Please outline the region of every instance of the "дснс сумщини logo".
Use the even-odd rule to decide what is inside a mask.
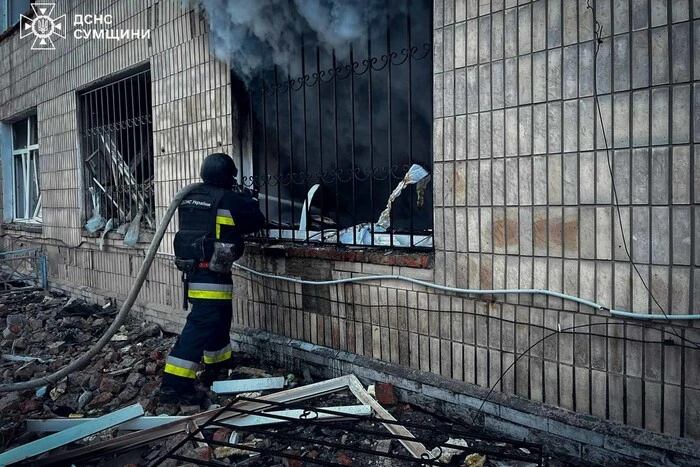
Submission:
[[[55,35],[61,38],[65,38],[65,14],[55,19],[50,17],[56,5],[52,3],[35,3],[31,5],[35,15],[33,19],[21,14],[20,21],[20,39],[33,34],[35,38],[31,48],[33,50],[56,50],[52,38]]]

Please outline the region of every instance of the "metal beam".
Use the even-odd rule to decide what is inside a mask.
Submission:
[[[26,444],[0,454],[0,465],[4,466],[23,461],[36,456],[81,439],[98,432],[112,427],[141,416],[144,412],[140,404],[133,405],[80,425],[59,432]]]
[[[271,389],[280,389],[284,387],[284,377],[272,377],[270,378],[258,378],[223,381],[215,381],[212,386],[212,391],[218,394],[228,394],[250,392]]]
[[[350,390],[357,398],[361,402],[366,405],[371,406],[380,418],[390,421],[396,421],[396,419],[377,402],[364,388],[355,375],[348,375],[348,386]],[[423,444],[419,442],[408,441],[400,438],[400,443],[407,449],[410,454],[419,459],[429,459],[432,457]],[[383,423],[386,429],[394,435],[414,438],[413,434],[403,426],[387,423]]]
[[[303,414],[309,413],[309,409],[289,409],[287,410],[266,412],[274,417],[264,416],[265,413],[258,415],[248,415],[242,418],[225,421],[222,423],[234,427],[240,427],[266,425],[290,422],[302,419]],[[372,413],[372,407],[365,405],[354,405],[352,406],[324,407],[323,410],[333,411],[355,416],[370,416]],[[314,420],[319,421],[336,421],[348,419],[339,415],[319,412],[315,414]],[[290,419],[285,420],[276,417],[282,417]]]
[[[248,415],[238,418],[223,422],[231,426],[239,427],[280,423],[294,420],[284,420],[263,415],[267,414],[277,417],[283,417],[293,419],[300,419],[303,413],[309,411],[300,409],[265,412],[258,415]],[[56,432],[65,430],[98,419],[92,418],[57,418],[55,419],[31,419],[26,421],[26,431],[31,432]],[[189,419],[189,416],[143,416],[123,423],[119,427],[119,431],[137,431],[161,426],[174,421]],[[324,407],[324,410],[340,412],[350,415],[359,416],[369,416],[372,412],[372,408],[366,405],[354,405],[350,406]],[[336,420],[345,419],[341,415],[318,413],[315,420]]]

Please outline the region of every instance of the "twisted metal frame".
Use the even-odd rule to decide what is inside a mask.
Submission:
[[[448,424],[430,425],[409,422],[391,421],[374,416],[367,417],[329,410],[298,403],[284,403],[263,401],[272,406],[268,410],[302,409],[302,413],[296,418],[279,414],[236,408],[235,404],[239,402],[261,402],[261,399],[238,396],[194,430],[167,452],[149,465],[156,466],[169,459],[191,462],[201,465],[221,466],[220,462],[194,459],[178,452],[190,442],[200,443],[204,442],[212,446],[236,448],[258,454],[297,460],[310,465],[338,466],[344,464],[301,455],[286,449],[282,450],[231,442],[202,439],[204,431],[232,427],[224,421],[219,421],[223,415],[228,415],[229,421],[232,415],[261,415],[284,422],[293,422],[295,427],[304,427],[329,421],[319,422],[319,414],[337,415],[347,421],[342,428],[346,433],[360,434],[375,439],[388,439],[416,441],[435,446],[437,451],[436,455],[417,458],[402,453],[380,452],[372,449],[335,442],[320,438],[307,438],[294,433],[254,426],[241,427],[239,431],[265,436],[271,439],[293,440],[350,453],[359,453],[373,455],[382,458],[401,460],[406,465],[437,466],[446,465],[439,458],[446,448],[461,450],[468,454],[475,453],[486,455],[488,459],[497,459],[527,462],[532,464],[543,465],[543,454],[541,445],[510,440],[485,434],[476,434],[466,428]],[[366,422],[402,426],[415,431],[422,430],[433,435],[430,439],[418,436],[411,438],[391,433],[385,430],[372,430],[357,426],[361,422]],[[435,433],[444,438],[462,438],[469,444],[469,448],[446,442],[435,443]]]

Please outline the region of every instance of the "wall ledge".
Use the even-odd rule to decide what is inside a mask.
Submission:
[[[42,234],[43,230],[42,224],[25,222],[5,222],[1,224],[2,231],[13,231],[26,232],[38,234]],[[36,238],[39,240],[42,238],[38,237]]]
[[[256,254],[271,257],[296,257],[322,259],[334,261],[367,263],[391,266],[396,266],[421,269],[432,269],[434,265],[434,251],[424,251],[378,248],[347,248],[331,246],[318,246],[306,244],[302,245],[282,244],[266,244],[249,241],[246,246],[246,254]]]
[[[476,425],[482,430],[515,439],[542,444],[545,451],[582,465],[695,465],[700,463],[700,441],[660,434],[529,400],[513,395],[493,391],[476,418]],[[293,369],[307,368],[318,377],[330,378],[353,373],[364,383],[391,382],[403,400],[452,418],[465,420],[465,425],[471,425],[472,418],[488,393],[488,389],[442,376],[266,332],[234,325],[231,335],[235,349]]]

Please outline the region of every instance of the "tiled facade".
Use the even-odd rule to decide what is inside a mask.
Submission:
[[[136,249],[127,249],[116,235],[109,235],[104,252],[99,251],[97,239],[87,236],[82,228],[86,219],[81,191],[81,154],[78,147],[79,136],[76,92],[124,70],[149,64],[152,78],[153,134],[157,217],[161,216],[175,192],[185,183],[195,181],[202,157],[215,150],[232,152],[230,76],[227,66],[210,55],[206,21],[199,14],[171,1],[86,1],[58,3],[52,17],[67,14],[67,38],[56,40],[56,51],[31,51],[32,38],[21,39],[16,32],[0,43],[0,120],[7,121],[30,109],[36,109],[39,121],[40,177],[43,196],[43,225],[41,234],[11,230],[5,231],[5,241],[17,245],[39,237],[49,256],[49,274],[52,285],[95,298],[126,295],[137,272],[148,244],[139,242]],[[162,246],[163,255],[157,259],[137,303],[148,306],[147,316],[179,328],[183,323],[178,272],[171,267],[170,253],[174,228],[172,224]],[[75,15],[112,15],[112,25],[93,28],[151,30],[150,39],[106,40],[78,40],[73,37]],[[88,29],[94,26],[77,26]]]
[[[697,313],[697,296],[700,291],[697,190],[700,181],[694,143],[700,142],[697,121],[697,39],[699,8],[689,2],[637,1],[595,2],[603,39],[595,66],[593,16],[585,1],[514,1],[437,0],[434,14],[434,144],[435,268],[429,271],[342,262],[315,264],[296,259],[250,258],[253,269],[309,279],[338,279],[369,274],[404,274],[452,287],[472,289],[547,289],[576,296],[616,309],[661,314],[629,262],[621,238],[623,231],[636,267],[667,314]],[[700,416],[700,351],[673,334],[640,326],[645,322],[612,320],[609,313],[553,297],[512,294],[477,300],[392,280],[332,287],[328,296],[304,286],[240,276],[238,324],[410,367],[636,427],[697,439]],[[622,223],[620,230],[603,134],[593,96],[595,75]],[[678,334],[697,343],[700,336],[697,324],[681,324]],[[662,339],[672,339],[676,345],[661,345]],[[318,304],[329,299],[330,308]]]
[[[370,274],[401,274],[447,286],[478,289],[547,289],[582,297],[617,309],[659,313],[626,256],[621,237],[623,231],[635,264],[666,313],[697,313],[699,296],[700,162],[694,148],[700,141],[698,102],[700,4],[688,1],[642,0],[594,2],[604,38],[594,67],[593,15],[585,0],[490,1],[478,0],[434,0],[434,135],[434,146],[435,267],[424,269],[308,258],[273,258],[260,254],[247,256],[244,263],[257,270],[311,280],[339,279]],[[261,279],[236,271],[235,326],[255,328],[397,364],[606,419],[677,436],[700,439],[700,351],[671,334],[640,326],[643,322],[611,320],[608,313],[557,298],[531,295],[464,296],[393,280],[323,287]],[[125,296],[141,263],[146,242],[128,250],[119,239],[108,240],[105,252],[98,251],[96,239],[84,236],[75,90],[124,69],[150,61],[152,75],[156,202],[159,217],[178,188],[196,178],[199,160],[213,149],[236,153],[228,69],[209,54],[207,27],[203,19],[171,0],[59,3],[59,14],[112,14],[117,27],[152,29],[151,40],[58,42],[56,52],[35,52],[15,33],[0,44],[0,120],[5,121],[35,106],[39,117],[40,171],[44,198],[42,234],[3,230],[5,243],[35,242],[46,246],[51,285],[92,298]],[[169,256],[173,225],[136,304],[144,316],[176,330],[184,323],[179,278]],[[601,125],[597,124],[593,85],[595,75],[623,228],[619,225]],[[698,323],[677,327],[681,337],[700,342]]]
[[[582,297],[615,309],[661,313],[631,266],[622,241],[623,232],[636,267],[667,314],[697,313],[700,281],[698,236],[699,162],[694,143],[700,142],[698,127],[698,30],[700,11],[696,1],[592,1],[603,39],[595,62],[594,17],[587,1],[439,1],[435,3],[434,117],[436,283],[467,288],[547,289]],[[488,306],[490,315],[516,317],[515,330],[488,333],[484,320],[481,329],[488,337],[453,357],[452,370],[469,369],[469,380],[483,386],[511,360],[510,350],[522,351],[543,333],[533,325],[554,329],[590,323],[608,323],[578,330],[584,336],[557,335],[532,349],[531,358],[521,360],[509,377],[517,381],[503,390],[647,429],[698,438],[699,353],[694,347],[660,346],[660,333],[629,324],[622,326],[608,319],[609,314],[552,297],[506,296],[505,302]],[[604,136],[607,140],[622,228],[618,217]],[[599,124],[593,90],[596,79],[603,125]],[[471,377],[471,365],[492,370]],[[698,341],[697,327],[684,335]],[[603,337],[625,336],[627,340]]]

